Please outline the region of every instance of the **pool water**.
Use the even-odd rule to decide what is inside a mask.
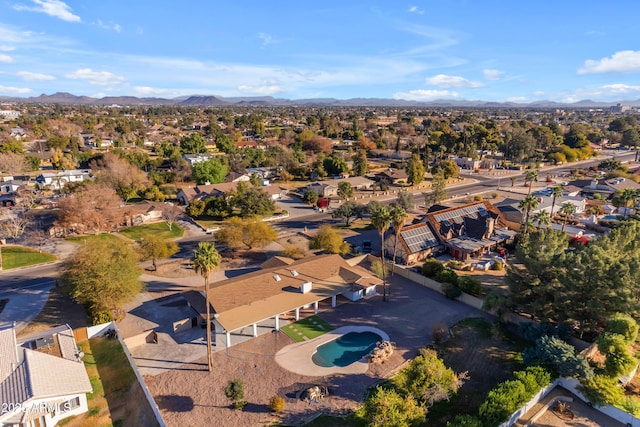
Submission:
[[[378,334],[371,332],[350,332],[332,341],[320,345],[312,356],[312,361],[317,365],[323,367],[345,367],[361,359],[372,351],[378,341],[382,341],[382,339]]]
[[[618,221],[620,220],[620,216],[616,215],[606,215],[599,219],[602,219],[600,220],[614,221]]]

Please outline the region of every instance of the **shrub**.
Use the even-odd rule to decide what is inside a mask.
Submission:
[[[444,341],[448,334],[448,327],[443,323],[437,323],[432,329],[432,337],[434,344],[439,345]]]
[[[434,259],[430,259],[425,261],[422,267],[422,272],[425,276],[433,278],[441,271],[445,268],[442,263]]]
[[[462,295],[462,291],[456,285],[449,283],[446,282],[442,284],[442,291],[446,297],[451,299],[455,299],[461,296]]]
[[[502,271],[504,268],[504,263],[498,260],[494,260],[494,262],[491,266],[491,270],[500,271]]]
[[[269,403],[269,407],[272,412],[274,412],[278,413],[283,411],[285,406],[285,399],[280,396],[276,395],[271,398]]]
[[[447,422],[447,427],[483,427],[482,421],[475,416],[466,414],[467,415],[457,415],[453,421]]]
[[[458,275],[452,269],[444,268],[435,275],[435,280],[441,283],[449,283],[456,286],[458,285]]]
[[[114,320],[113,314],[111,311],[107,310],[108,311],[101,311],[93,314],[92,317],[92,324],[95,325],[99,325],[101,324],[110,322]]]
[[[635,396],[625,396],[619,404],[618,406],[625,411],[636,417],[636,418],[640,416],[640,399]]]
[[[575,348],[561,339],[551,336],[543,336],[536,341],[536,347],[525,349],[523,356],[525,364],[541,363],[545,364],[564,377],[572,377],[589,379],[593,377],[593,370],[584,356],[575,353]]]
[[[617,313],[609,319],[608,319],[605,331],[611,333],[623,335],[628,344],[632,343],[637,339],[639,327],[636,321],[631,316],[621,313]]]
[[[294,259],[300,259],[304,257],[304,249],[299,247],[300,246],[292,245],[286,245],[281,252],[281,256],[288,257]]]
[[[618,379],[602,375],[597,375],[588,380],[582,380],[578,389],[594,404],[600,406],[604,406],[608,404],[617,405],[623,401],[624,395],[623,389],[619,386]]]
[[[477,278],[469,276],[463,276],[458,279],[458,287],[463,291],[472,295],[478,296],[483,292],[482,283]]]
[[[495,192],[494,191],[491,195],[492,198],[495,199],[499,197],[499,193]]]
[[[418,403],[412,396],[403,397],[394,390],[386,390],[378,385],[373,393],[365,402],[362,412],[368,426],[373,427],[400,426],[405,426],[418,425],[424,422],[425,418],[425,412],[423,406]]]
[[[474,201],[482,201],[484,200],[483,196],[479,195],[477,195],[473,197]]]
[[[225,396],[233,402],[237,402],[244,398],[245,393],[244,392],[244,383],[241,379],[237,378],[230,381],[227,385],[224,390]]]

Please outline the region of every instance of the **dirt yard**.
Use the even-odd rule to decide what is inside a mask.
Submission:
[[[68,324],[74,329],[87,326],[87,315],[83,306],[74,302],[72,299],[59,288],[54,288],[50,291],[48,300],[43,309],[19,334],[19,336],[24,336],[46,330],[56,326]]]
[[[233,347],[227,352],[214,353],[214,370],[210,373],[206,372],[206,359],[197,362],[163,374],[145,377],[145,381],[159,406],[163,417],[169,426],[201,425],[254,426],[284,423],[288,425],[301,423],[320,411],[343,412],[356,408],[366,388],[379,380],[378,376],[393,365],[403,362],[401,356],[388,362],[382,369],[378,368],[364,375],[320,377],[307,377],[290,372],[277,365],[273,356],[281,348],[294,342],[282,332],[264,335]],[[231,409],[223,390],[230,380],[241,377],[245,385],[245,399],[249,404],[241,411]],[[301,392],[312,385],[328,386],[331,396],[311,404],[298,398]],[[277,394],[285,398],[285,411],[280,415],[273,415],[268,408],[268,401]],[[203,390],[199,394],[193,390]]]

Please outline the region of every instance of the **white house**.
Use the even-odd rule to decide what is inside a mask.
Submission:
[[[205,154],[187,154],[183,155],[183,159],[191,166],[195,164],[211,160],[214,157],[210,154]]]
[[[68,324],[17,340],[14,327],[11,323],[0,326],[0,400],[2,407],[0,414],[0,426],[32,426],[53,427],[63,419],[88,411],[86,394],[93,390],[72,331]]]
[[[47,186],[52,189],[57,190],[61,190],[68,182],[81,182],[92,178],[91,171],[87,169],[85,170],[69,170],[54,172],[44,173],[37,176],[36,179],[37,186],[40,188]]]

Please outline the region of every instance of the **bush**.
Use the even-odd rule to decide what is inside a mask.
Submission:
[[[272,412],[274,412],[278,413],[283,411],[285,406],[285,402],[284,398],[281,397],[276,395],[271,398],[269,403],[269,407]]]
[[[578,389],[595,405],[604,406],[608,404],[615,405],[619,405],[624,400],[624,391],[620,386],[617,378],[613,378],[602,375],[597,375],[589,380],[582,380]]]
[[[418,425],[425,421],[425,414],[424,407],[417,402],[412,396],[403,397],[394,390],[386,390],[379,386],[377,386],[373,393],[367,399],[362,410],[363,417],[369,427],[405,426]]]
[[[630,413],[632,415],[636,418],[640,416],[640,399],[635,396],[625,396],[619,404],[618,406],[626,412]]]
[[[449,332],[448,328],[445,324],[440,322],[435,325],[432,329],[432,338],[435,345],[439,345],[444,341],[447,336]]]
[[[99,325],[101,324],[110,322],[114,320],[113,313],[110,311],[99,311],[101,312],[94,313],[92,316],[92,324],[95,325]]]
[[[483,427],[481,420],[475,416],[466,414],[468,415],[457,415],[453,421],[447,422],[447,427]]]
[[[477,195],[473,197],[474,201],[478,201],[479,202],[484,200],[483,196],[479,195]]]
[[[462,295],[462,291],[456,285],[449,283],[446,282],[442,284],[442,291],[446,297],[451,299],[455,299],[461,296]]]
[[[431,278],[435,277],[438,273],[444,269],[444,267],[442,263],[434,259],[430,259],[425,261],[422,267],[422,274],[426,276]]]
[[[499,197],[499,193],[495,192],[494,191],[491,195],[492,198],[495,199]]]
[[[504,263],[498,260],[494,260],[494,262],[491,266],[491,270],[500,271],[502,271],[504,268]]]
[[[463,291],[467,293],[475,296],[479,296],[483,291],[482,284],[477,278],[469,276],[463,276],[458,279],[458,287]]]
[[[233,402],[237,402],[244,398],[245,393],[244,392],[244,384],[242,380],[237,378],[230,381],[227,385],[224,390],[225,396]]]
[[[457,286],[458,284],[458,275],[452,269],[444,268],[435,275],[435,280],[441,283],[448,283]]]

